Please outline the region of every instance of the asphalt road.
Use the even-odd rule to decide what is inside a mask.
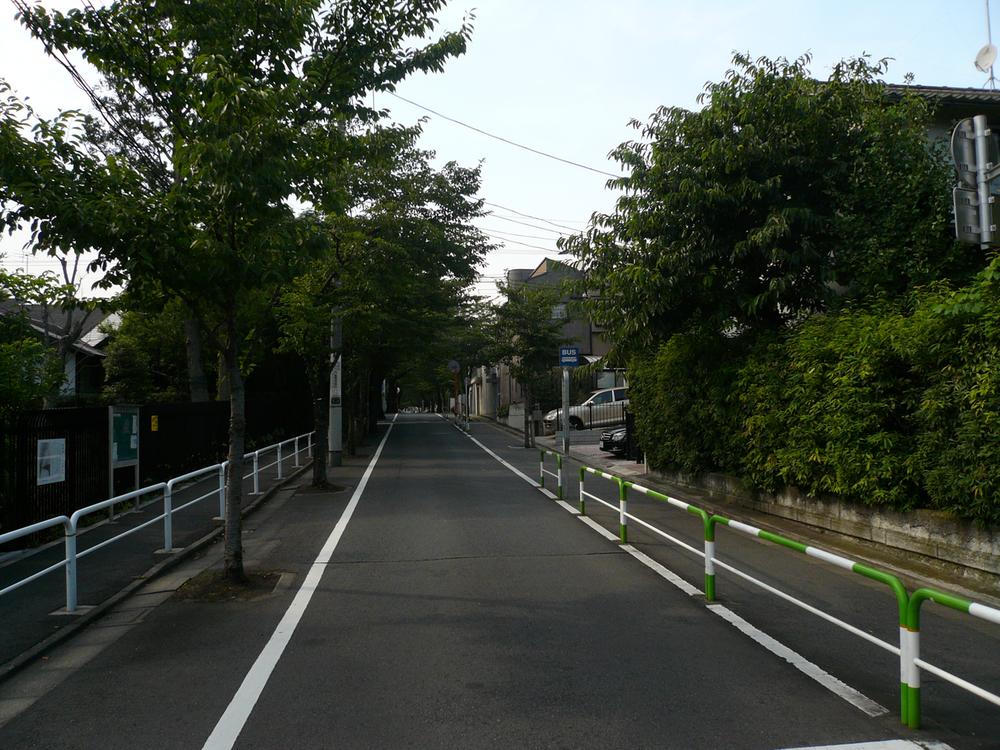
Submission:
[[[255,601],[198,602],[171,597],[101,648],[95,648],[0,728],[0,748],[198,748],[212,735],[214,747],[267,748],[508,748],[785,748],[883,741],[898,737],[930,742],[940,733],[907,733],[892,712],[872,718],[739,630],[555,504],[445,421],[429,415],[404,415],[393,425],[380,457],[366,477],[367,456],[337,474],[350,491],[292,495],[248,527],[248,556],[259,568],[285,572],[280,590]],[[755,605],[762,597],[720,577],[729,605],[770,612],[767,627],[783,625],[795,638],[812,631],[815,653],[825,654],[830,636],[796,613]],[[515,440],[486,426],[475,426],[474,437],[526,473],[536,473],[537,455],[511,447]],[[44,665],[17,683],[0,684],[1,703],[45,677]],[[758,544],[747,541],[750,569],[770,569]],[[954,748],[987,747],[976,736],[946,736]],[[696,583],[698,563],[678,556],[677,571]],[[663,560],[672,556],[657,539],[635,541]],[[794,577],[804,597],[820,571]],[[862,610],[874,590],[861,595],[836,593]],[[871,657],[856,647],[845,659],[865,663]],[[828,585],[838,593],[846,584],[833,577]]]

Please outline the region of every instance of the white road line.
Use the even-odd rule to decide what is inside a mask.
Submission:
[[[870,716],[877,717],[889,713],[887,709],[825,671],[767,634],[761,631],[727,608],[718,604],[708,604],[707,608],[732,624],[739,630],[776,655],[782,658],[832,692]],[[623,550],[653,570],[688,595],[703,594],[700,590],[678,576],[667,568],[630,545],[619,545]],[[513,466],[472,436],[464,433],[472,441],[501,464],[550,497],[556,497],[536,481]],[[857,746],[843,746],[843,750],[915,750],[925,746],[910,743],[905,745],[870,744]],[[587,516],[577,514],[577,518],[609,540],[619,542],[618,536]],[[925,750],[949,750],[946,745],[927,745]],[[575,512],[567,502],[556,501],[566,509]]]
[[[475,438],[470,435],[465,433],[468,438],[496,460],[511,471],[534,487],[541,489],[540,483],[534,479],[519,470]]]
[[[607,539],[616,542],[620,542],[619,537],[603,527],[588,516],[578,515],[577,519],[589,526]]]
[[[944,743],[936,741],[889,740],[885,741],[868,742],[838,745],[829,745],[789,748],[785,750],[952,750],[952,748]]]
[[[568,512],[574,515],[580,515],[577,509],[568,503],[562,500],[557,499],[556,503]]]
[[[302,584],[268,642],[263,649],[204,745],[202,750],[230,750],[234,745],[269,678],[301,619],[340,540],[355,510],[395,423],[395,415],[348,504],[306,576]]]
[[[542,487],[539,487],[540,492],[550,499],[557,500],[558,496],[554,493],[547,489]]]
[[[658,562],[654,560],[642,552],[630,545],[624,544],[620,548],[653,570],[666,580],[690,596],[701,595],[704,593]]]
[[[724,606],[717,604],[708,604],[707,608],[730,623],[739,630],[765,648],[781,658],[829,690],[871,717],[877,717],[889,713],[887,709],[825,671],[799,654],[757,628]]]

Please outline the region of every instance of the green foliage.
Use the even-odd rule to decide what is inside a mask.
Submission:
[[[185,344],[183,334],[183,310],[176,300],[169,303],[158,312],[130,311],[123,313],[120,325],[111,332],[104,362],[105,374],[104,397],[110,401],[124,403],[167,403],[187,400],[187,378]]]
[[[739,464],[739,402],[735,385],[742,354],[739,341],[723,338],[702,338],[677,334],[660,347],[652,357],[633,357],[628,370],[630,404],[635,416],[639,444],[643,446],[650,466],[690,473],[736,469]]]
[[[928,104],[916,97],[888,98],[879,80],[887,64],[860,58],[838,64],[827,82],[812,78],[807,56],[793,62],[736,55],[724,81],[707,85],[702,111],[660,108],[646,124],[633,122],[642,139],[622,144],[612,154],[630,174],[608,184],[623,192],[612,215],[597,215],[588,231],[562,245],[584,261],[595,319],[605,322],[614,345],[627,353],[654,347],[674,334],[703,330],[713,335],[776,330],[810,312],[836,309],[846,300],[900,294],[912,286],[943,278],[969,279],[983,259],[954,241],[949,226],[950,198],[948,167],[927,145]]]
[[[562,330],[564,320],[552,318],[553,306],[560,301],[560,292],[558,288],[502,283],[497,286],[504,298],[503,302],[495,308],[487,356],[490,361],[507,364],[513,377],[521,384],[534,384],[555,365],[559,345],[565,341]]]
[[[812,317],[793,331],[759,344],[740,374],[739,390],[743,409],[744,473],[754,485],[773,490],[791,484],[811,494],[831,493],[864,503],[902,510],[930,506],[987,524],[1000,524],[1000,445],[996,438],[1000,415],[1000,300],[996,260],[971,286],[954,291],[939,283],[893,302]]]
[[[59,388],[64,377],[61,363],[51,350],[27,332],[15,333],[7,322],[0,321],[0,418],[28,408],[39,408],[43,399]]]
[[[922,500],[913,459],[914,442],[912,417],[921,384],[905,349],[913,322],[909,316],[889,305],[868,310],[846,310],[839,314],[813,316],[791,334],[762,343],[742,371],[738,388],[745,408],[746,470],[751,483],[772,489],[792,484],[811,494],[835,494],[870,504],[905,509]]]

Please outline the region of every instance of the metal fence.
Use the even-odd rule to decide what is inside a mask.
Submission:
[[[0,423],[0,530],[26,525],[47,517],[65,514],[107,496],[109,463],[108,412],[106,406],[21,412]],[[65,482],[39,484],[37,447],[40,440],[65,439]]]
[[[98,502],[76,510],[69,516],[61,515],[1,534],[0,546],[24,538],[29,538],[45,530],[62,527],[65,553],[62,560],[11,583],[0,591],[0,597],[17,590],[44,576],[61,569],[65,569],[65,611],[72,614],[78,610],[78,573],[77,564],[80,559],[150,526],[163,522],[163,552],[173,553],[173,520],[175,514],[209,498],[218,500],[219,519],[225,520],[225,481],[228,461],[198,469],[156,484]],[[164,512],[82,551],[78,551],[77,540],[82,520],[95,513],[110,510],[128,503],[135,511],[161,500]],[[257,450],[245,455],[244,459],[252,459],[252,470],[242,478],[253,479],[253,494],[260,493],[259,472],[277,465],[277,480],[283,479],[282,464],[283,459],[293,458],[295,467],[300,466],[300,457],[304,453],[311,458],[314,433],[310,432]],[[177,507],[173,505],[174,489],[179,486],[206,477],[217,476],[218,480],[211,490]],[[275,458],[273,463],[261,463],[261,456],[273,451]]]
[[[621,544],[628,544],[629,522],[633,522],[676,546],[704,559],[704,596],[709,603],[716,601],[716,568],[722,568],[750,584],[898,657],[900,682],[900,716],[903,723],[914,729],[921,726],[921,670],[925,671],[992,704],[1000,706],[1000,695],[991,692],[935,665],[922,658],[920,635],[920,612],[923,602],[930,601],[990,623],[1000,624],[1000,609],[929,588],[921,588],[909,593],[897,576],[843,556],[719,515],[595,468],[585,466],[580,468],[578,511],[582,516],[587,514],[587,500],[592,500],[617,512]],[[716,530],[724,528],[818,560],[876,582],[885,586],[899,622],[899,644],[890,643],[763,581],[734,565],[718,559],[716,547]],[[703,550],[694,547],[630,512],[628,498],[631,491],[695,516],[701,521],[703,532]],[[617,502],[608,502],[585,488],[588,475],[611,481],[618,496]]]
[[[116,493],[136,487],[132,468],[128,469],[130,484],[109,483],[109,419],[107,406],[33,411],[14,415],[0,425],[0,532],[25,526],[53,516],[70,516],[74,511]],[[227,453],[229,422],[229,402],[202,402],[142,405],[139,410],[139,486],[156,483],[201,466],[220,462]],[[255,400],[247,402],[247,446],[270,445],[311,428],[310,402],[299,394],[255,394]],[[56,483],[38,484],[38,440],[65,439],[65,479]]]

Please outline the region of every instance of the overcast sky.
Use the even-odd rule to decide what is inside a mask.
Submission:
[[[454,0],[442,15],[442,28],[457,28],[464,14],[475,10],[475,30],[466,56],[450,62],[443,73],[412,78],[398,88],[399,95],[448,117],[509,140],[604,172],[617,173],[617,166],[606,158],[612,148],[635,135],[627,126],[631,117],[643,120],[659,105],[697,108],[696,98],[707,81],[719,80],[727,70],[733,49],[773,57],[813,53],[812,74],[825,78],[835,61],[865,52],[894,59],[886,80],[899,83],[911,72],[917,84],[984,87],[987,77],[972,66],[977,51],[987,40],[984,0],[717,0],[713,3],[689,0]],[[437,152],[440,164],[451,159],[468,166],[483,161],[483,196],[495,213],[480,225],[506,247],[488,258],[481,291],[490,292],[493,279],[509,268],[532,267],[555,252],[555,238],[568,227],[583,228],[593,212],[611,210],[615,196],[605,188],[606,176],[530,153],[473,131],[383,93],[375,104],[390,109],[395,120],[409,125],[426,115],[422,145]],[[0,74],[43,113],[87,105],[84,96],[13,19],[13,7],[0,4]],[[24,267],[23,237],[0,238],[5,267]],[[51,260],[28,257],[28,267],[34,273],[50,266]],[[79,4],[65,0],[44,5],[63,8]]]

